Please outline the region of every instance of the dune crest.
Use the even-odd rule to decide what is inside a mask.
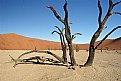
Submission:
[[[51,49],[56,50],[61,49],[60,42],[56,42],[45,40],[38,39],[34,38],[31,38],[19,35],[14,33],[9,33],[11,34],[0,34],[0,50],[34,50],[35,48],[39,50],[46,50]],[[97,49],[110,49],[121,50],[121,36],[120,38],[114,39],[108,39],[103,42],[103,44]],[[89,46],[89,44],[78,44],[79,48],[82,50],[87,50]],[[95,43],[97,44],[100,42],[98,41]],[[74,43],[74,49],[76,45]]]

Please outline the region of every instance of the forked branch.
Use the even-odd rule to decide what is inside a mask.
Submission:
[[[116,12],[116,13],[112,11],[113,8],[120,3],[121,3],[121,1],[114,3],[113,4],[112,0],[109,0],[109,6],[108,11],[102,22],[102,25],[105,25],[106,22],[111,15],[116,14],[120,14],[120,12]],[[100,8],[99,9],[100,11]]]
[[[66,48],[66,45],[64,36],[62,31],[63,29],[61,31],[59,27],[55,26],[59,31],[60,32],[54,31],[53,30],[52,34],[55,32],[59,34],[61,42],[61,45],[63,53],[63,57],[65,64],[67,61]]]
[[[112,0],[109,0],[109,6],[108,11],[106,15],[103,20],[104,21],[101,21],[102,13],[102,9],[101,5],[100,0],[98,0],[99,16],[98,17],[99,26],[99,30],[98,28],[97,33],[95,33],[95,35],[99,34],[97,37],[97,39],[104,28],[105,30],[104,26],[109,17],[114,14],[118,14],[121,15],[121,12],[112,12],[112,10],[114,7],[115,6],[119,4],[120,2],[121,4],[121,1],[114,3],[113,4]],[[96,49],[108,36],[110,34],[117,29],[121,27],[119,26],[115,28],[111,31],[111,32],[104,37],[104,39],[102,39],[102,41],[94,48]],[[95,36],[94,38],[96,38]]]
[[[94,46],[95,43],[97,39],[100,35],[101,33],[104,29],[105,24],[111,15],[116,14],[120,14],[120,12],[112,12],[112,9],[117,5],[120,3],[121,3],[121,1],[114,3],[113,4],[112,0],[109,0],[109,7],[107,12],[103,19],[101,21],[102,15],[102,9],[101,5],[100,0],[98,0],[98,7],[99,11],[98,22],[99,25],[97,31],[94,33],[90,43],[89,50],[89,55],[87,61],[84,65],[85,66],[91,66],[93,62],[95,53],[95,51],[100,44],[114,31],[119,28],[121,27],[119,25],[118,27],[113,29],[110,33],[106,35],[102,41],[96,46]]]
[[[113,6],[115,6],[120,3],[121,3],[121,1],[119,1],[113,4]]]
[[[64,45],[66,45],[64,35],[63,33],[64,29],[63,27],[61,31],[60,28],[56,26],[55,26],[59,31],[62,37],[62,38]]]
[[[104,40],[116,30],[119,28],[121,28],[121,26],[118,26],[116,27],[111,31],[100,41],[98,45],[96,45],[95,49],[96,49],[102,44]]]

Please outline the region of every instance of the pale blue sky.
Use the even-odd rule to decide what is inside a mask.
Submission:
[[[59,41],[59,38],[57,34],[51,35],[51,32],[57,29],[53,27],[55,26],[59,26],[61,29],[63,26],[63,24],[56,19],[51,10],[47,9],[46,6],[53,6],[57,11],[62,18],[64,18],[64,14],[63,9],[64,0],[0,0],[0,34],[11,33],[16,33],[25,36],[29,37],[42,39],[47,40],[55,41]],[[83,34],[82,36],[77,36],[77,38],[75,38],[73,42],[76,43],[89,43],[90,40],[92,36],[96,29],[97,29],[98,25],[97,19],[98,15],[97,0],[67,0],[68,2],[69,20],[69,21],[73,23],[71,26],[70,24],[71,28],[72,34],[79,32]],[[108,21],[105,26],[109,27],[105,30],[103,32],[98,40],[99,40],[107,33],[113,28],[117,26],[117,25],[121,25],[121,16],[119,15],[113,15]],[[101,3],[103,7],[103,17],[108,8],[108,0],[101,0]],[[110,36],[108,37],[110,38],[114,38],[121,37],[121,29],[119,29]],[[121,4],[120,4],[116,6],[113,11],[120,11],[121,13]],[[118,0],[113,0],[113,2],[120,1]]]

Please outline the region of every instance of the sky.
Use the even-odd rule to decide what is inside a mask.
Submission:
[[[29,37],[34,38],[59,42],[59,37],[56,33],[52,35],[51,32],[55,30],[58,30],[53,26],[57,26],[60,27],[61,30],[64,26],[61,22],[56,19],[51,10],[48,9],[47,6],[53,6],[58,13],[61,17],[63,20],[64,16],[63,6],[65,0],[0,0],[0,34],[13,33]],[[69,22],[72,22],[72,24],[70,24],[71,34],[73,34],[79,32],[83,35],[79,36],[77,36],[73,41],[73,43],[77,43],[80,44],[85,43],[89,43],[91,39],[92,36],[97,29],[98,27],[98,18],[99,10],[98,12],[97,1],[99,0],[67,0],[68,4],[67,9],[68,7],[69,17]],[[107,26],[107,29],[106,29],[102,32],[100,37],[97,39],[100,40],[110,31],[115,27],[119,25],[121,25],[121,16],[119,15],[112,15],[108,20],[105,26]],[[108,0],[100,0],[103,10],[103,17],[104,17],[108,9]],[[118,29],[108,37],[108,39],[112,39],[116,38],[121,37],[121,29]],[[113,11],[116,11],[121,12],[121,4],[119,4],[115,7],[114,7]],[[113,0],[113,2],[116,2],[120,0],[118,0]]]

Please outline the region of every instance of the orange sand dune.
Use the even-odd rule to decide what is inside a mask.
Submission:
[[[25,49],[29,50],[27,49],[34,50],[35,48],[38,49],[42,50],[51,49],[59,49],[60,47],[60,43],[59,42],[55,42],[43,40],[32,38],[25,37],[20,35],[15,34],[11,33],[13,34],[0,34],[0,49],[4,50],[5,49],[9,49],[14,50],[12,49],[18,50],[22,49],[23,50],[27,50]]]
[[[106,39],[98,48],[98,49],[109,50],[121,50],[121,37],[120,37],[116,39]],[[88,49],[89,48],[89,44],[79,44],[79,47],[82,49]],[[100,41],[97,41],[95,44],[96,47],[97,43],[98,45]]]
[[[44,40],[33,38],[31,38],[19,35],[12,33],[10,34],[0,34],[0,50],[35,50],[33,49],[44,50],[52,49],[54,50],[61,49],[60,43],[58,42],[56,42]],[[103,42],[103,44],[97,49],[112,49],[121,50],[121,36],[120,38],[114,39],[108,39]],[[81,50],[84,49],[82,50],[87,50],[89,46],[89,44],[78,44],[78,45]],[[76,47],[75,43],[74,45],[74,49]],[[98,42],[100,41],[96,42],[96,44],[100,43]]]

